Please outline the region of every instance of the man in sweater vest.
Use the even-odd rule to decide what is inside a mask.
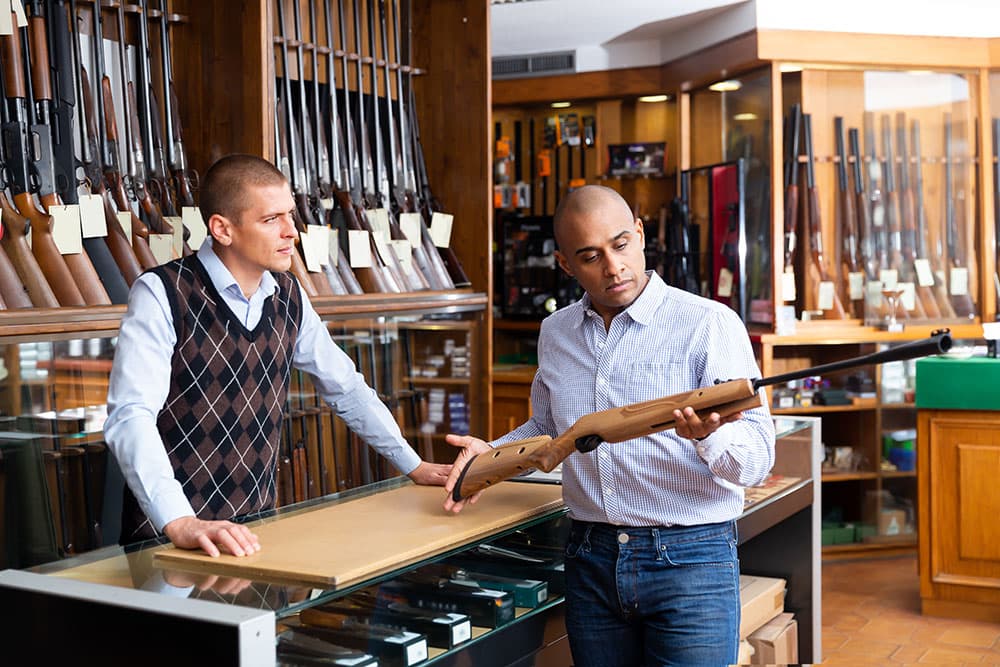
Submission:
[[[284,405],[293,367],[311,374],[318,392],[354,432],[418,484],[444,484],[452,466],[423,462],[404,439],[394,418],[344,352],[334,342],[289,269],[296,249],[295,203],[287,180],[271,163],[251,155],[230,155],[214,163],[203,179],[200,208],[210,234],[196,254],[161,265],[143,274],[131,288],[127,313],[122,320],[110,382],[105,437],[127,481],[120,538],[124,544],[164,534],[178,547],[244,556],[260,550],[258,538],[245,526],[231,520],[275,507],[275,477]]]

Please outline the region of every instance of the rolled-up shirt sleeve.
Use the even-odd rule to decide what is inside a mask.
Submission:
[[[104,428],[106,442],[116,458],[124,477],[141,508],[159,533],[164,525],[178,518],[195,514],[175,475],[156,424],[157,417],[167,399],[171,378],[171,360],[176,340],[172,317],[163,284],[156,275],[146,274],[138,279],[131,289],[127,311],[121,323],[109,385],[108,402],[109,415]]]
[[[329,332],[303,293],[303,316],[295,348],[293,364],[297,368],[310,374],[320,395],[358,436],[382,455],[401,473],[409,475],[421,462],[420,457],[407,442],[392,414],[357,370],[352,360],[333,340]]]

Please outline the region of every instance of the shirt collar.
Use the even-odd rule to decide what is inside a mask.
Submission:
[[[648,278],[647,284],[639,295],[623,312],[628,314],[631,319],[637,323],[647,325],[651,323],[656,309],[662,300],[666,285],[655,271],[647,270],[646,274]],[[589,293],[585,293],[581,299],[582,317],[577,321],[576,326],[581,326],[591,316],[601,317],[593,309]]]
[[[198,251],[197,255],[212,282],[220,293],[227,292],[233,296],[237,296],[243,300],[248,301],[237,281],[222,261],[214,251],[211,237],[206,237]],[[279,286],[270,271],[264,271],[257,293],[265,296],[273,294]]]

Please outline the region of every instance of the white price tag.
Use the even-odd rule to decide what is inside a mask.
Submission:
[[[169,234],[149,234],[149,245],[152,253],[158,264],[163,264],[170,261],[174,258],[173,251],[173,236]]]
[[[191,234],[188,242],[191,249],[197,251],[200,247],[208,234],[207,226],[198,207],[182,207],[182,222]]]
[[[421,213],[410,213],[402,213],[399,218],[402,231],[411,244],[414,249],[421,245]]]
[[[0,35],[13,35],[13,25],[12,16],[10,11],[5,11],[4,3],[0,2]]]
[[[389,220],[387,210],[379,208],[365,211],[365,215],[371,226],[373,233],[377,234],[384,231],[388,236],[389,230]]]
[[[851,301],[859,300],[864,298],[864,280],[865,274],[862,272],[849,272],[848,277],[849,297]]]
[[[183,234],[183,218],[180,216],[164,216],[164,221],[172,227],[174,257],[179,257],[183,256],[183,245],[184,241]]]
[[[914,262],[918,286],[923,287],[930,287],[934,285],[934,275],[928,259],[916,259]]]
[[[434,212],[432,216],[431,226],[429,231],[432,239],[436,247],[443,248],[449,247],[454,215],[438,212]]]
[[[52,236],[61,254],[78,254],[82,252],[82,244],[80,210],[78,205],[67,205],[65,206],[50,206],[48,212],[52,219]]]
[[[818,308],[824,311],[831,310],[834,306],[835,289],[833,281],[823,281],[819,283],[818,304]]]
[[[308,271],[316,273],[322,271],[322,267],[320,261],[320,254],[317,250],[316,238],[320,235],[311,233],[315,226],[307,224],[305,228],[299,235],[305,264]]]
[[[729,297],[732,295],[733,281],[733,274],[728,268],[722,267],[719,272],[719,276],[717,290],[717,296],[722,297]]]
[[[335,206],[335,200],[332,198],[324,198],[320,200],[321,209],[329,211],[333,210]]]
[[[399,261],[405,274],[412,271],[412,254],[413,248],[408,240],[390,240],[389,244]]]
[[[348,230],[348,245],[350,266],[353,268],[370,268],[373,266],[371,253],[370,236],[366,230]]]
[[[16,16],[16,21],[19,28],[28,26],[28,22],[24,11],[22,2],[19,0],[11,0],[11,8]],[[27,48],[24,44],[21,48]]]
[[[949,290],[949,294],[953,296],[964,296],[968,294],[968,269],[964,267],[952,267],[950,273]]]
[[[392,262],[392,258],[391,251],[389,247],[389,243],[390,239],[388,229],[384,230],[375,230],[372,235],[375,242],[376,251],[383,264],[388,264]]]
[[[898,281],[898,272],[894,269],[881,269],[879,275],[879,280],[882,284],[882,288],[888,290],[895,289]]]
[[[118,220],[121,227],[124,231],[131,245],[132,242],[132,214],[127,211],[123,212],[119,211],[117,214]]]
[[[309,235],[312,237],[319,260],[320,266],[331,266],[329,253],[330,243],[329,239],[330,235],[330,227],[323,225],[309,225]]]
[[[879,281],[868,281],[866,288],[866,306],[877,309],[880,309],[883,301],[882,288],[882,283]]]
[[[796,300],[796,284],[794,272],[786,271],[781,274],[781,292],[782,300],[786,302],[792,302]]]
[[[80,213],[83,238],[97,238],[106,237],[108,232],[103,199],[100,195],[91,194],[89,195],[80,195],[79,198]]]
[[[916,309],[916,299],[915,284],[912,282],[899,282],[896,287],[901,291],[901,302],[908,313]]]

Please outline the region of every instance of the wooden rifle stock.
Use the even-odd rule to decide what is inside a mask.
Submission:
[[[4,246],[0,244],[0,296],[3,302],[3,309],[32,308],[33,304],[12,262],[7,254]]]
[[[828,272],[823,252],[822,223],[818,189],[815,184],[811,127],[811,114],[803,114],[803,129],[807,156],[806,169],[806,204],[805,211],[808,222],[805,228],[809,231],[810,251],[810,260],[807,274],[808,284],[805,297],[806,309],[811,309],[814,304],[819,309],[819,295],[823,283],[832,282]],[[830,308],[822,309],[826,319],[844,319],[846,315],[837,290],[834,288],[832,296],[832,304]]]
[[[675,426],[673,411],[691,406],[703,420],[714,412],[724,417],[762,406],[764,400],[759,388],[815,375],[821,375],[865,365],[873,365],[947,352],[953,344],[948,329],[933,332],[929,338],[914,341],[880,352],[755,380],[743,379],[733,380],[653,400],[589,414],[580,418],[566,431],[555,438],[545,435],[504,444],[476,456],[467,462],[452,492],[452,499],[457,502],[469,497],[496,483],[533,469],[549,472],[576,450],[586,454],[604,442],[617,443],[671,429]]]
[[[61,306],[83,306],[87,304],[51,234],[51,218],[37,208],[30,194],[25,192],[14,196],[14,204],[20,213],[29,221],[32,239],[31,250],[46,279],[53,290]]]
[[[931,251],[931,244],[929,238],[929,232],[923,198],[922,156],[921,152],[919,120],[915,119],[911,123],[912,142],[914,157],[914,170],[915,214],[917,255],[918,259],[926,259],[930,264],[934,283],[931,289],[940,317],[953,320],[956,316],[947,293],[945,276],[941,263],[940,253]]]
[[[97,271],[87,254],[85,247],[83,252],[61,255],[86,305],[108,305],[112,303]],[[53,206],[57,206],[61,204],[57,195],[53,192],[40,196],[40,201],[47,211]],[[44,235],[49,237],[49,241],[42,240],[47,245],[51,240],[51,246],[56,247],[50,232]],[[32,232],[33,249],[34,249],[35,237],[34,226]]]
[[[59,301],[52,289],[27,243],[28,221],[13,207],[4,194],[0,191],[0,211],[2,209],[3,233],[0,239],[8,257],[17,272],[32,303],[36,307],[52,308],[59,307]]]

